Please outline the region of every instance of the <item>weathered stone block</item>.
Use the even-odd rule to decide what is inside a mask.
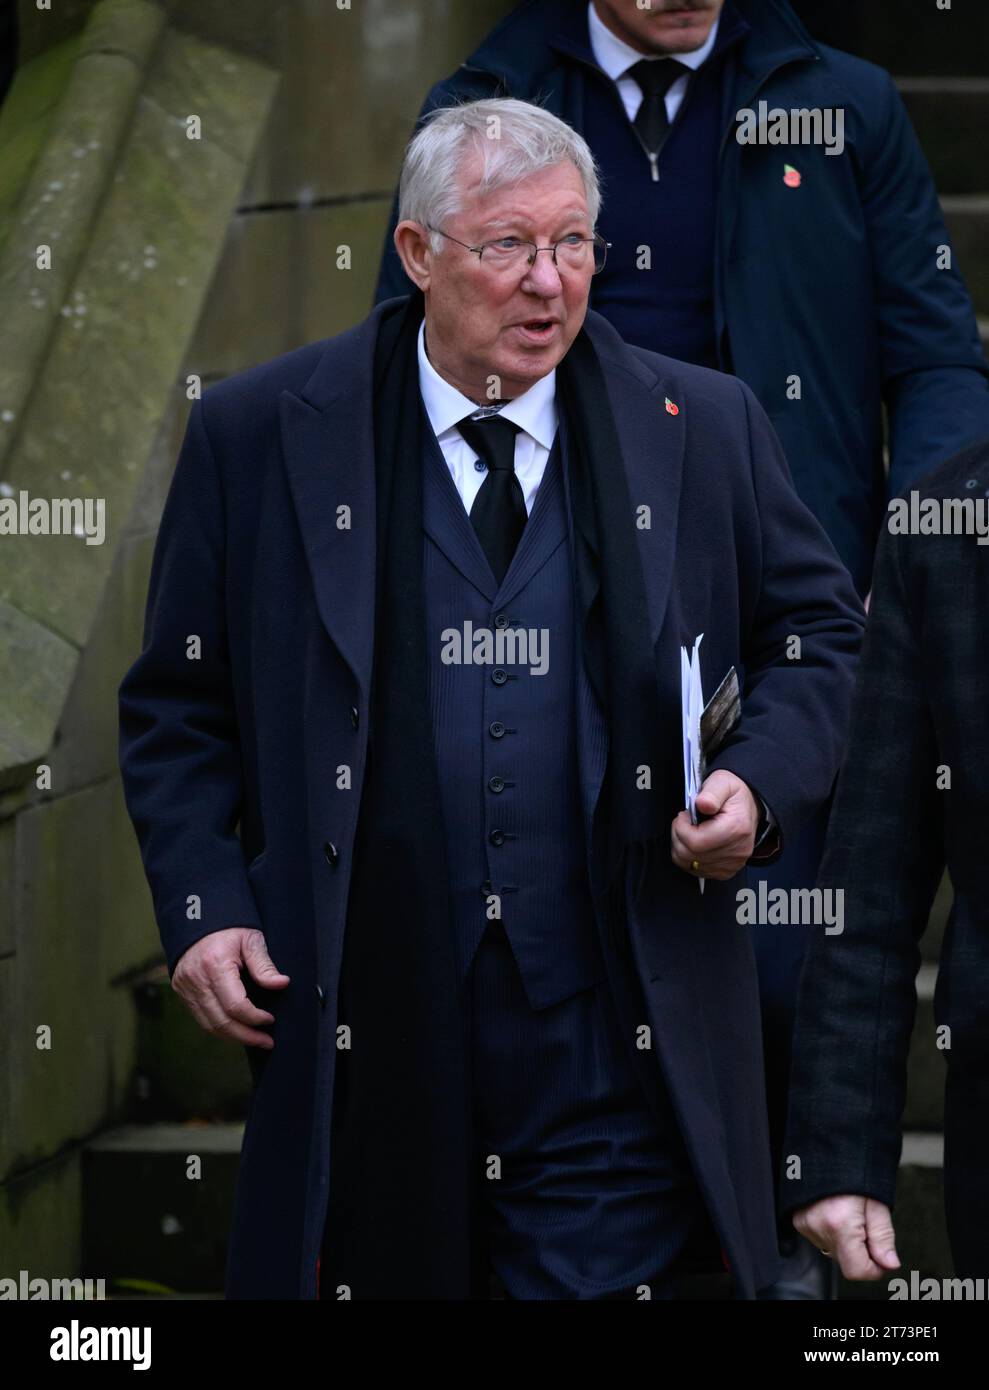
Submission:
[[[150,1279],[181,1291],[222,1289],[227,1243],[243,1129],[242,1124],[128,1126],[102,1135],[86,1145],[83,1158],[83,1273],[97,1277]],[[201,1160],[201,1176],[192,1177],[191,1157]]]
[[[75,1276],[80,1265],[82,1214],[81,1153],[75,1149],[62,1154],[32,1170],[0,1184],[0,1275],[17,1279],[20,1268],[27,1270],[29,1277],[60,1278]]]
[[[67,690],[76,666],[77,652],[71,644],[8,604],[0,601],[0,742],[6,751],[0,763],[0,787],[10,786],[15,776],[20,780],[28,769],[43,762],[52,741]],[[5,537],[0,540],[0,564],[4,554],[3,547],[10,538]]]
[[[84,648],[59,722],[57,744],[51,755],[55,791],[60,795],[118,774],[118,686],[124,674],[142,648],[143,616],[154,538],[148,535],[124,538],[117,550],[112,571],[88,642]]]
[[[20,929],[17,950],[0,977],[6,1043],[0,1064],[6,1076],[7,1102],[0,1144],[0,1175],[40,1162],[70,1139],[84,1139],[114,1114],[134,1063],[133,1040],[128,1054],[120,1052],[121,1026],[112,1001],[115,980],[159,957],[160,943],[151,918],[149,896],[118,780],[21,811],[17,819],[15,909]],[[45,1028],[50,1029],[50,1047],[37,1045],[46,1041]]]
[[[223,257],[190,355],[191,369],[210,375],[227,375],[305,344],[333,335],[363,319],[370,310],[390,205],[383,200],[353,203],[301,213],[292,210],[239,217],[232,225]],[[350,247],[352,269],[338,269],[339,247]]]
[[[251,1094],[251,1077],[242,1046],[214,1036],[201,1029],[171,985],[165,966],[160,966],[134,987],[138,1034],[137,1085],[134,1097],[133,1116],[141,1122],[186,1119],[240,1119],[245,1115]]]

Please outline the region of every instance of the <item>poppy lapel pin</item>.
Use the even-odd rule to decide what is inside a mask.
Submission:
[[[801,186],[802,181],[802,177],[799,171],[793,166],[785,163],[783,180],[786,186],[792,188],[797,188]]]
[[[670,415],[675,416],[679,414],[679,406],[667,396],[665,399],[665,409]]]

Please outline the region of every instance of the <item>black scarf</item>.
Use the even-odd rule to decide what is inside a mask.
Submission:
[[[351,1049],[338,1051],[329,1206],[321,1269],[322,1291],[346,1284],[357,1299],[484,1298],[487,1293],[481,1186],[482,1156],[476,1153],[471,1119],[468,1015],[458,975],[447,888],[446,853],[428,695],[422,567],[422,460],[417,339],[424,303],[418,290],[381,319],[374,363],[377,577],[369,752],[358,822],[341,977],[339,1021],[351,1029]],[[610,752],[600,811],[607,830],[601,909],[614,941],[623,941],[625,856],[634,845],[647,847],[668,832],[654,795],[636,788],[636,769],[647,763],[657,783],[660,758],[657,688],[633,510],[600,363],[583,329],[557,370],[558,403],[568,426],[579,632],[590,676],[609,718]]]

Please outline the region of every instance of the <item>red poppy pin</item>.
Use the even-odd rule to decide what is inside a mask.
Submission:
[[[668,397],[665,400],[665,406],[666,410],[670,415],[675,416],[679,414],[679,406]]]
[[[785,163],[783,181],[787,187],[794,188],[800,187],[802,182],[802,177],[799,171],[793,166]]]

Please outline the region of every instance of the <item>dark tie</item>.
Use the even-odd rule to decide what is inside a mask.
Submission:
[[[508,568],[527,520],[523,491],[514,471],[515,436],[520,427],[496,415],[478,420],[467,417],[456,425],[463,438],[487,465],[488,472],[470,511],[470,518],[497,582],[501,583]]]
[[[658,154],[668,133],[670,124],[666,111],[665,98],[667,91],[678,78],[691,71],[687,66],[672,58],[650,60],[644,59],[631,66],[625,75],[631,76],[642,89],[643,98],[633,123],[650,154]]]

